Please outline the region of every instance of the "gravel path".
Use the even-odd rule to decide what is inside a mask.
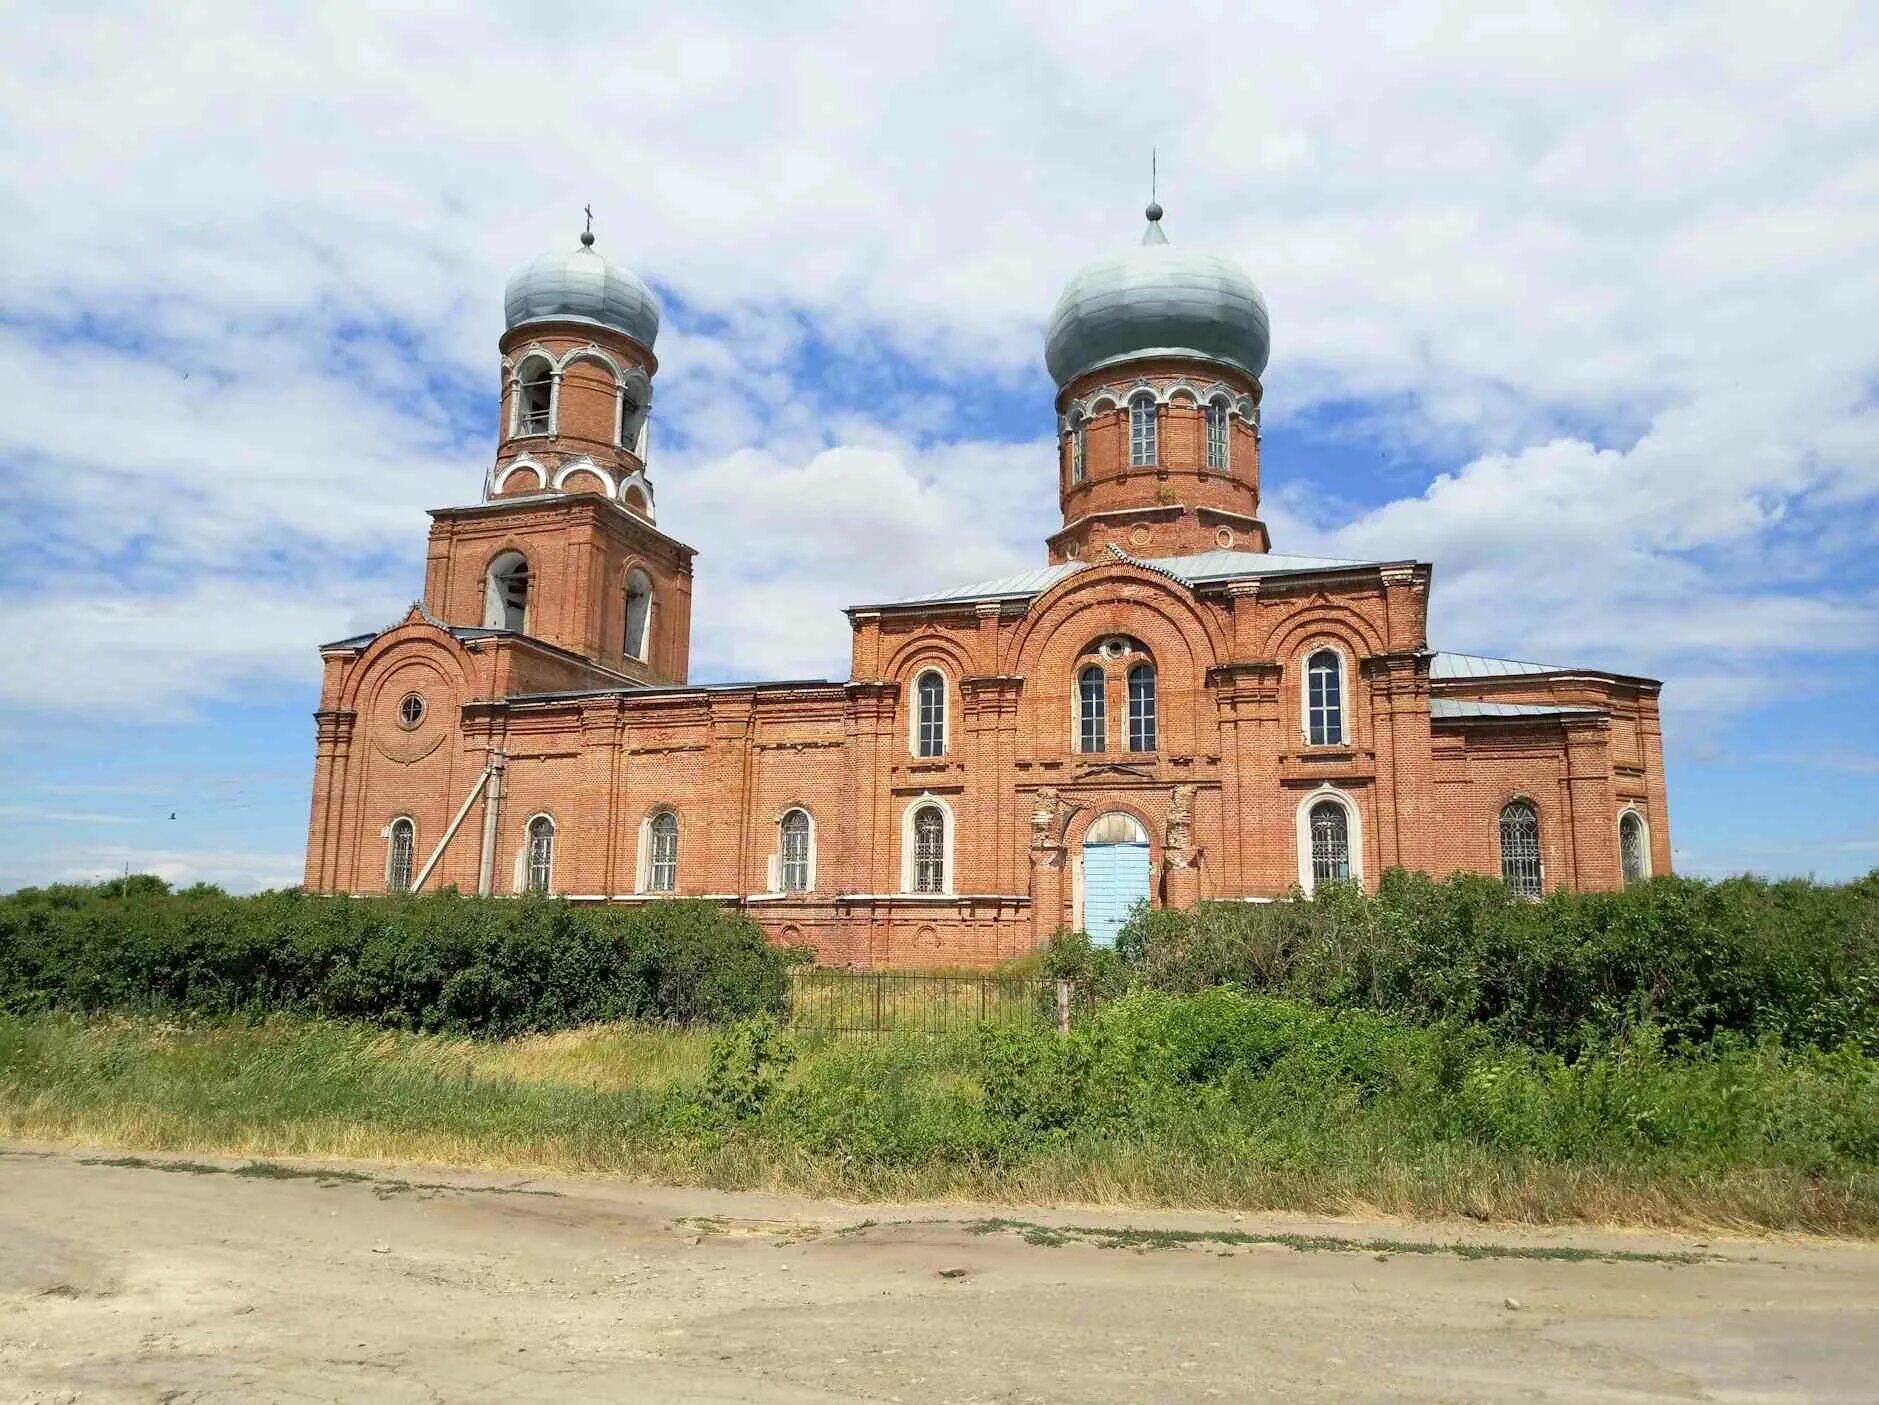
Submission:
[[[1098,1401],[1248,1399],[1865,1401],[1879,1396],[1879,1247],[1667,1240],[1582,1232],[1509,1236],[1467,1227],[1132,1213],[998,1211],[1034,1227],[985,1231],[983,1208],[855,1207],[785,1197],[668,1189],[605,1181],[525,1181],[493,1175],[293,1163],[237,1175],[244,1164],[14,1146],[0,1150],[0,1401]],[[1300,1250],[1273,1240],[1314,1234],[1389,1244]],[[1571,1249],[1670,1257],[1615,1260],[1528,1256]],[[1460,1242],[1491,1251],[1483,1258],[1416,1249]]]

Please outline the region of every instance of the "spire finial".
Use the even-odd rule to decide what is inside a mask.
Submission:
[[[1168,240],[1159,223],[1163,216],[1164,211],[1157,198],[1158,172],[1158,153],[1155,148],[1151,148],[1151,199],[1145,211],[1149,223],[1141,242],[1145,245],[1167,244]]]
[[[590,202],[583,206],[586,219],[586,225],[580,237],[581,244],[585,247],[591,247],[595,241],[595,237],[592,231],[593,212]]]

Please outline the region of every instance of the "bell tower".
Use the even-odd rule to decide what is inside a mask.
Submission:
[[[693,549],[659,531],[647,464],[660,311],[654,294],[635,274],[598,254],[590,214],[576,249],[544,254],[514,274],[505,291],[497,449],[477,505],[432,510],[425,606],[448,625],[518,634],[647,683],[683,683],[688,671]]]
[[[1051,563],[1089,556],[1112,544],[1137,557],[1173,556],[1225,549],[1264,552],[1271,544],[1259,512],[1260,382],[1269,354],[1269,323],[1264,301],[1246,274],[1227,259],[1173,246],[1161,226],[1162,206],[1149,204],[1146,230],[1137,248],[1087,265],[1068,284],[1051,317],[1045,359],[1056,383],[1063,527],[1047,541]]]

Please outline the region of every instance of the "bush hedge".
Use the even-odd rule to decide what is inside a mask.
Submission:
[[[0,1010],[18,1013],[56,1009],[225,1014],[283,1011],[369,1021],[393,1028],[507,1035],[630,1018],[691,1022],[725,1021],[786,1007],[788,965],[801,955],[773,947],[749,918],[702,900],[671,900],[631,906],[579,906],[549,898],[481,899],[449,892],[411,897],[312,897],[292,890],[237,898],[205,886],[174,893],[159,879],[135,877],[94,887],[28,889],[0,900]]]
[[[1345,884],[1324,884],[1312,898],[1272,904],[1204,902],[1189,910],[1139,910],[1117,937],[1116,961],[1131,984],[1192,992],[1227,984],[1325,1006],[1400,1014],[1416,1022],[1475,1025],[1504,1040],[1569,1057],[1615,1044],[1644,1028],[1655,1029],[1669,1044],[1705,1044],[1722,1033],[1826,1049],[1850,1042],[1879,1055],[1879,871],[1844,886],[1740,877],[1716,883],[1667,876],[1615,893],[1555,893],[1539,901],[1517,899],[1495,880],[1460,874],[1441,881],[1393,870],[1372,898]],[[1066,970],[1078,963],[1075,951],[1052,949],[1051,960]]]

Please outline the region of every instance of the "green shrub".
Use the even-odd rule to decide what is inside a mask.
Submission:
[[[42,1009],[179,1011],[210,1015],[287,1011],[369,1021],[396,1028],[504,1035],[628,1018],[716,1022],[784,1008],[790,953],[771,946],[749,918],[701,900],[673,900],[629,907],[581,906],[546,898],[481,899],[450,893],[394,898],[313,897],[291,891],[236,898],[204,887],[171,894],[160,879],[26,891],[0,900],[0,1009],[18,1013]]]
[[[1371,898],[1342,883],[1281,903],[1204,902],[1189,910],[1138,912],[1119,935],[1118,950],[1143,984],[1186,992],[1228,983],[1332,1007],[1399,1013],[1419,1022],[1478,1025],[1501,1038],[1569,1056],[1610,1046],[1649,1026],[1672,1044],[1704,1044],[1724,1033],[1830,1050],[1848,1040],[1879,1054],[1879,872],[1846,886],[1739,878],[1717,883],[1665,877],[1616,893],[1555,893],[1538,902],[1516,899],[1493,879],[1461,874],[1440,881],[1392,870]]]

